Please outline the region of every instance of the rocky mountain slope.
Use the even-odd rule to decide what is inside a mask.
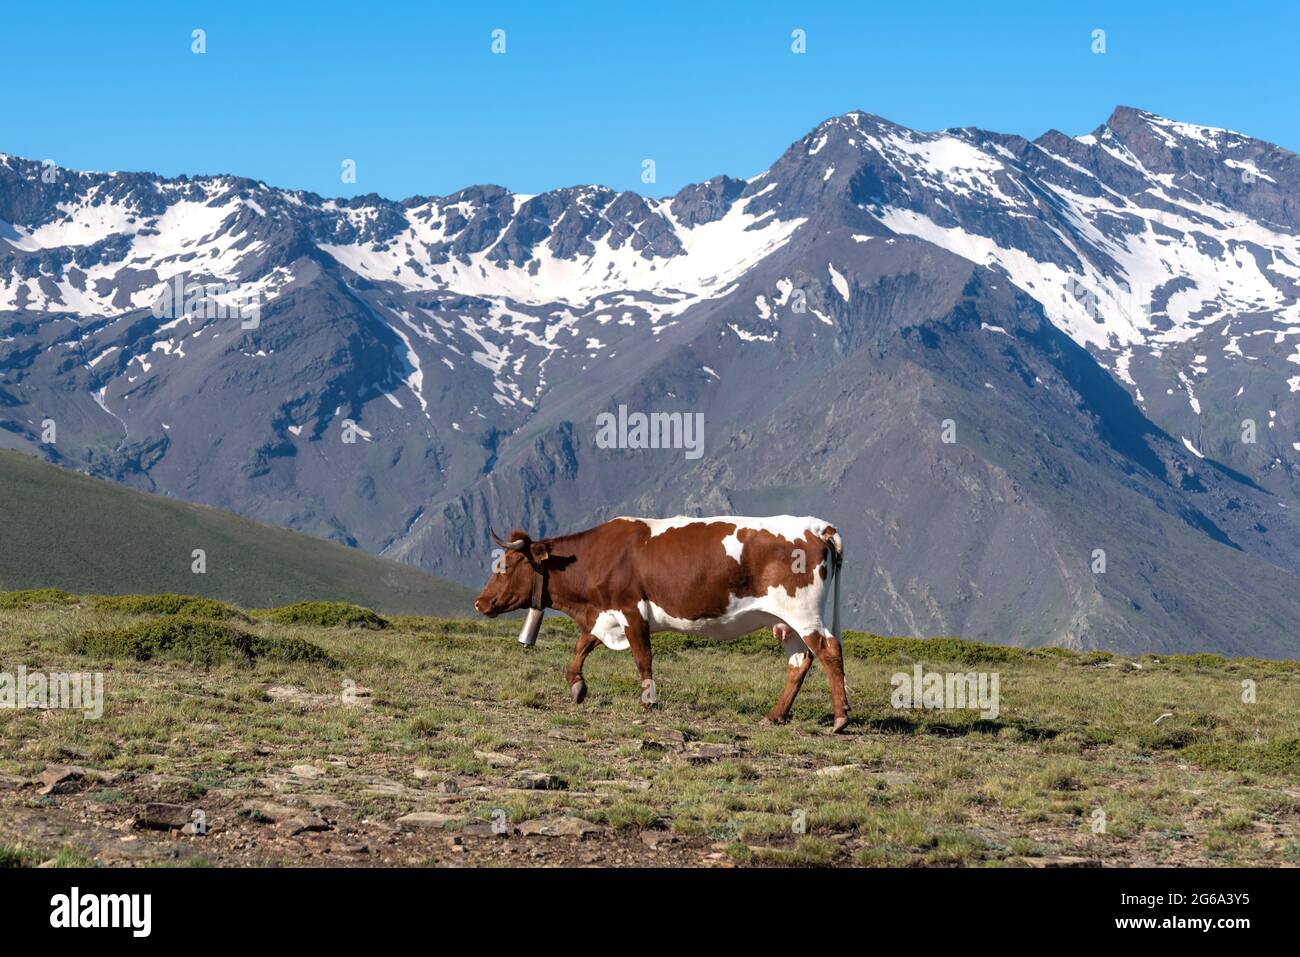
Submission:
[[[1295,428],[1300,382],[1300,171],[1294,154],[1257,140],[1121,108],[1091,136],[1023,138],[975,130],[918,133],[861,112],[827,120],[750,181],[719,177],[660,200],[584,186],[529,197],[482,185],[445,197],[327,199],[235,178],[76,173],[0,156],[0,442],[121,481],[354,544],[477,586],[489,568],[489,526],[560,532],[626,514],[815,512],[837,523],[848,541],[847,621],[875,631],[1134,650],[1196,648],[1283,656],[1300,649],[1300,439]],[[618,411],[704,414],[704,443],[698,459],[680,448],[607,448],[597,441],[597,415]],[[192,310],[157,307],[176,282],[221,284]],[[233,314],[234,290],[254,298],[258,315]]]

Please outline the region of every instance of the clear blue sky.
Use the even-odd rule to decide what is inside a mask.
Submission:
[[[592,181],[660,196],[720,172],[749,177],[769,165],[789,144],[828,116],[860,108],[922,130],[971,125],[1034,137],[1052,126],[1074,135],[1092,130],[1121,102],[1191,122],[1230,128],[1300,150],[1300,4],[1211,2],[961,3],[671,2],[542,3],[222,2],[43,3],[0,0],[1,151],[84,169],[143,169],[165,173],[235,173],[331,196],[373,192],[392,197],[446,193],[473,183],[494,182],[525,193]],[[641,160],[655,159],[659,181],[641,185]],[[206,29],[207,54],[191,54],[191,30]],[[343,159],[357,161],[357,184],[339,182]],[[504,28],[508,52],[493,56],[490,33]],[[790,33],[806,30],[807,54],[792,54]],[[1106,30],[1106,54],[1090,52],[1092,30]]]

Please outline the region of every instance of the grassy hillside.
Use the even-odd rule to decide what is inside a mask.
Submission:
[[[472,614],[472,595],[467,589],[407,566],[340,545],[246,519],[215,509],[143,493],[66,470],[15,452],[0,450],[0,590],[53,587],[75,592],[124,593],[161,591],[203,595],[257,608],[314,599],[354,602],[387,612],[444,615]],[[192,572],[192,550],[206,551],[206,573]]]
[[[717,647],[673,635],[657,636],[655,666],[661,709],[643,711],[630,655],[598,648],[587,663],[588,701],[573,705],[562,680],[574,635],[563,621],[548,620],[535,650],[518,647],[512,623],[381,617],[330,606],[251,612],[177,598],[0,597],[0,670],[104,671],[104,716],[0,709],[0,863],[405,865],[438,863],[753,866],[804,864],[895,866],[1279,865],[1300,863],[1300,663],[1196,656],[1136,658],[851,634],[846,637],[846,673],[854,709],[848,735],[831,737],[827,682],[815,668],[787,726],[760,726],[784,682],[785,661],[768,634]],[[1001,713],[899,710],[890,706],[891,677],[918,661],[929,670],[998,673]],[[203,837],[130,826],[151,801],[178,805],[182,820],[201,810],[211,830]],[[1253,701],[1242,700],[1246,680],[1254,682]]]

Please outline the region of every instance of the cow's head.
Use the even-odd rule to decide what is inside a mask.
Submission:
[[[533,542],[524,530],[515,529],[508,540],[502,540],[492,532],[492,538],[503,550],[503,556],[496,561],[487,583],[474,603],[476,610],[490,618],[528,606],[532,598],[535,576],[542,572],[542,565],[549,557],[549,546],[544,542]]]
[[[503,541],[492,531],[492,538],[503,550],[502,555],[493,564],[493,571],[486,585],[474,603],[476,610],[490,618],[528,606],[529,611],[517,641],[529,648],[535,643],[543,618],[541,607],[544,584],[544,567],[550,556],[550,546],[545,542],[533,542],[524,531],[517,529],[511,532],[509,540]]]

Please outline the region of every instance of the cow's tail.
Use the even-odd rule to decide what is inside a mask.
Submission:
[[[842,640],[840,632],[840,585],[843,550],[842,538],[837,531],[832,530],[824,539],[828,547],[828,572],[833,579],[832,614],[832,635],[838,640]]]

